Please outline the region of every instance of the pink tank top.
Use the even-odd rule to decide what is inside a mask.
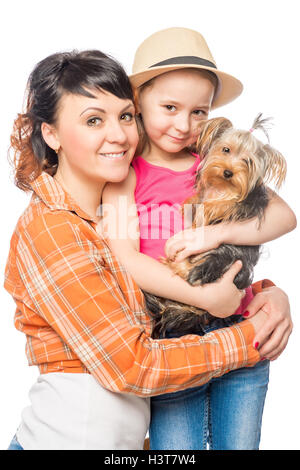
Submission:
[[[170,169],[151,164],[139,156],[133,160],[132,165],[136,174],[136,178],[135,199],[139,218],[140,230],[140,251],[145,254],[157,259],[165,255],[164,248],[166,241],[175,234],[184,229],[184,223],[182,215],[180,211],[183,202],[195,192],[193,188],[195,181],[195,177],[197,168],[200,162],[200,157],[195,154],[195,162],[189,169],[182,171],[174,171]]]
[[[164,247],[167,240],[178,232],[184,229],[184,220],[180,210],[184,201],[194,194],[194,188],[196,172],[201,160],[199,155],[193,154],[195,157],[195,162],[189,169],[182,171],[176,171],[149,163],[140,156],[134,158],[132,165],[135,171],[136,177],[135,200],[139,217],[140,239],[140,252],[156,259],[165,256]],[[253,299],[252,288],[247,288],[245,296],[236,314],[242,313],[248,304]]]

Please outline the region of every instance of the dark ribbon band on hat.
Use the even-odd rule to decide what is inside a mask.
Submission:
[[[157,63],[150,66],[149,68],[160,66],[171,65],[189,64],[194,65],[200,65],[210,67],[217,69],[216,65],[210,61],[196,56],[180,56],[178,57],[174,57]]]

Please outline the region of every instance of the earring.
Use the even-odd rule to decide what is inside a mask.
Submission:
[[[56,149],[54,149],[56,154],[58,154],[59,150],[60,150],[60,146]]]

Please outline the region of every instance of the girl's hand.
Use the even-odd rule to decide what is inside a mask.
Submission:
[[[289,301],[287,296],[284,291],[277,287],[273,286],[265,289],[261,292],[257,294],[247,307],[247,312],[244,312],[244,317],[255,321],[256,313],[263,311],[267,318],[263,326],[259,328],[253,342],[253,346],[257,348],[262,357],[271,360],[275,360],[282,353],[286,346],[293,327],[290,311]]]
[[[234,285],[233,280],[242,267],[242,261],[236,261],[224,275],[217,281],[213,283],[206,284],[201,287],[205,293],[205,308],[212,316],[223,318],[233,315],[240,305],[241,301],[245,294],[245,291],[241,291]]]
[[[178,262],[191,255],[205,252],[218,247],[223,242],[222,235],[222,224],[217,225],[203,226],[200,227],[187,229],[176,234],[167,241],[165,247],[165,253],[168,259]]]

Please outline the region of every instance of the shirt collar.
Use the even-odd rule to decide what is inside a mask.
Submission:
[[[56,180],[46,172],[42,172],[40,176],[35,179],[31,184],[32,189],[37,196],[52,210],[66,210],[75,212],[78,216],[90,222],[97,223],[98,221],[94,219],[80,208],[74,200],[62,187],[57,180]]]

